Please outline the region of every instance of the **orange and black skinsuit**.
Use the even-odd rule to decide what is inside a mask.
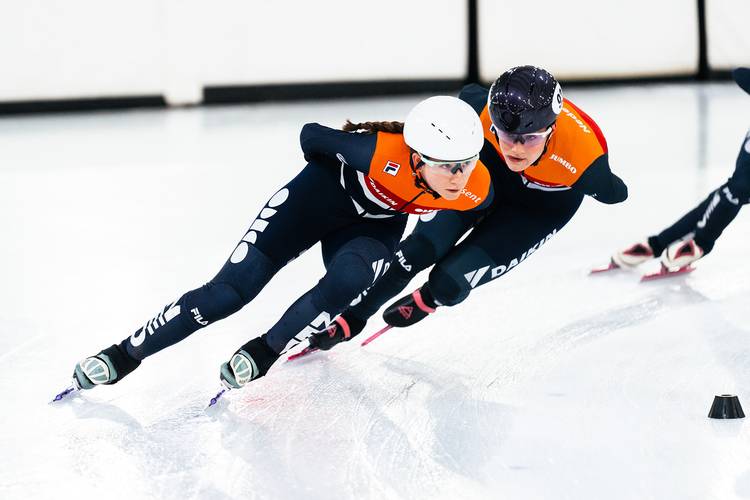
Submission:
[[[468,85],[462,91],[459,97],[471,105],[479,114],[484,127],[485,143],[480,156],[482,162],[490,169],[495,195],[492,205],[481,212],[464,212],[444,211],[437,214],[421,217],[413,233],[398,246],[397,253],[398,259],[385,275],[370,288],[362,301],[346,310],[343,315],[355,332],[364,326],[364,322],[384,304],[399,293],[418,272],[434,264],[427,283],[421,289],[422,300],[431,308],[441,305],[454,305],[464,300],[473,289],[505,274],[527,259],[555,235],[572,217],[587,194],[606,204],[619,203],[627,198],[627,186],[610,170],[606,142],[596,123],[570,101],[564,99],[562,111],[556,121],[556,128],[539,160],[521,173],[512,172],[505,163],[487,109],[487,89],[477,85]],[[458,240],[471,228],[469,235],[457,245]]]
[[[441,209],[476,210],[491,204],[492,194],[489,171],[481,162],[477,164],[462,195],[456,201],[448,201],[430,193],[424,186],[417,186],[410,163],[410,152],[401,134],[378,133],[374,134],[352,133],[335,130],[316,124],[306,124],[301,133],[301,146],[309,163],[297,176],[272,196],[251,224],[220,271],[209,283],[185,294],[159,311],[155,317],[106,353],[134,360],[135,367],[140,360],[180,341],[199,329],[237,311],[253,299],[279,270],[317,242],[321,242],[323,258],[327,272],[310,290],[293,303],[282,317],[267,333],[243,346],[261,366],[263,374],[290,342],[296,342],[308,333],[321,327],[350,303],[387,269],[404,230],[408,213],[429,213]]]

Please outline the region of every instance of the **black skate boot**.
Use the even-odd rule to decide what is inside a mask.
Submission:
[[[253,339],[241,347],[232,357],[229,361],[222,364],[220,370],[220,378],[223,385],[229,389],[239,389],[251,381],[264,376],[280,356],[280,355],[271,349],[266,342],[263,336]]]
[[[116,344],[103,350],[99,353],[83,360],[76,364],[73,375],[74,386],[78,389],[90,389],[98,385],[108,385],[116,383],[133,371],[140,365],[141,361],[132,357]]]

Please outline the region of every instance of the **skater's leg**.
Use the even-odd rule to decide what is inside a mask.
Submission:
[[[750,138],[746,137],[737,158],[735,171],[726,183],[710,194],[704,201],[674,224],[657,235],[649,237],[649,243],[657,256],[668,246],[690,235],[705,255],[712,250],[716,241],[725,229],[737,215],[742,205],[747,204],[750,199]]]
[[[218,274],[207,284],[189,292],[165,307],[141,328],[115,346],[118,357],[135,363],[185,338],[196,331],[237,311],[254,298],[280,268],[319,240],[320,236],[350,222],[352,210],[350,201],[338,186],[335,171],[311,163],[297,177],[271,197]],[[107,382],[117,381],[131,371],[120,367],[119,376]],[[319,196],[326,196],[330,204],[324,206],[317,202]],[[86,373],[82,368],[86,363],[82,362],[76,368],[76,372]]]
[[[714,193],[712,198],[702,218],[695,224],[693,240],[702,250],[704,255],[709,253],[713,248],[716,241],[720,236],[725,228],[732,222],[739,212],[742,204],[739,198],[735,197],[729,185],[725,185]]]
[[[480,219],[480,213],[447,211],[442,211],[431,217],[421,217],[414,230],[397,248],[393,264],[382,277],[367,292],[360,301],[348,308],[344,315],[348,320],[352,319],[362,325],[386,303],[403,290],[418,273],[432,265],[451,251],[456,243]]]
[[[231,359],[221,367],[220,378],[227,387],[239,388],[251,380],[264,376],[283,351],[288,349],[313,333],[325,327],[336,315],[373,282],[376,276],[381,273],[391,258],[405,226],[406,217],[399,216],[389,221],[367,221],[344,228],[326,237],[322,243],[326,272],[318,284],[294,302],[275,325],[265,334],[248,342],[235,352]]]
[[[459,212],[446,210],[427,216],[422,216],[412,234],[400,243],[393,258],[392,266],[388,266],[381,278],[376,277],[375,283],[358,297],[326,330],[315,333],[310,340],[310,346],[326,350],[345,340],[349,340],[363,331],[368,319],[379,310],[381,306],[404,289],[414,276],[434,263],[440,257],[449,252],[460,238],[483,215],[477,212]]]
[[[278,270],[318,241],[322,236],[350,222],[353,211],[350,202],[337,183],[335,172],[321,165],[309,164],[294,179],[272,196],[260,212],[215,278],[205,285],[184,295],[169,305],[121,344],[128,354],[140,360],[182,340],[194,332],[239,310],[257,295]],[[325,206],[317,202],[324,195],[330,202]]]
[[[168,305],[158,314],[130,336],[122,341],[120,345],[125,352],[135,359],[142,360],[169,346],[176,344],[203,327],[227,317],[240,309],[257,295],[278,270],[277,266],[265,255],[254,246],[249,246],[243,261],[235,263],[230,260],[211,281],[201,287],[186,293],[174,302]]]
[[[648,244],[652,251],[655,257],[659,257],[668,246],[674,242],[682,239],[686,236],[694,231],[698,222],[705,213],[716,193],[711,193],[709,196],[694,208],[684,215],[674,223],[659,233],[648,238]]]
[[[340,230],[326,237],[322,242],[323,255],[326,266],[326,273],[316,285],[293,303],[280,319],[266,334],[266,339],[270,347],[277,352],[282,352],[330,323],[333,318],[366,290],[388,267],[406,224],[406,216],[399,216],[383,221],[365,221]]]
[[[712,200],[713,210],[707,210],[703,217],[696,225],[694,240],[703,250],[705,255],[709,253],[725,228],[734,220],[742,206],[750,202],[750,136],[744,140],[736,161],[735,171],[726,184],[719,189]]]
[[[658,234],[650,236],[644,241],[639,241],[612,254],[612,261],[617,268],[633,268],[663,254],[664,250],[674,242],[679,241],[694,231],[697,223],[706,211],[715,195],[713,192],[711,195],[673,224]]]
[[[278,267],[254,246],[250,246],[241,262],[228,261],[214,279],[201,287],[186,293],[177,300],[166,306],[153,318],[124,340],[77,364],[74,371],[74,378],[81,388],[91,388],[95,384],[118,382],[137,367],[143,359],[184,339],[196,331],[237,311],[254,298],[277,271]],[[106,375],[103,379],[98,376],[102,372]]]

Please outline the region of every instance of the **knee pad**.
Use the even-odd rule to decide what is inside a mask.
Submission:
[[[268,257],[251,245],[246,256],[241,262],[234,263],[229,260],[211,281],[199,288],[187,293],[177,302],[187,318],[191,318],[198,328],[227,317],[240,309],[257,295],[271,278],[277,270]]]
[[[384,244],[377,240],[367,237],[358,237],[349,242],[336,253],[327,267],[326,275],[319,282],[317,288],[317,295],[321,302],[320,306],[324,309],[337,310],[341,309],[350,303],[361,292],[369,287],[378,274],[383,272],[390,258],[389,251]]]
[[[455,277],[444,269],[438,263],[430,273],[428,282],[430,292],[439,305],[450,306],[456,305],[466,299],[469,295],[471,291],[469,282],[462,276]]]
[[[412,234],[403,241],[399,246],[394,256],[394,265],[398,265],[413,276],[436,262],[436,251],[431,241],[427,238],[419,234]]]
[[[237,262],[227,261],[217,275],[213,278],[209,284],[224,284],[232,288],[238,294],[244,305],[251,301],[265,286],[280,268],[268,257],[254,246],[249,245],[246,255]]]
[[[191,319],[197,328],[202,327],[226,317],[241,309],[247,302],[243,301],[237,290],[230,284],[212,281],[199,288],[185,294],[177,303],[180,307],[184,319]]]

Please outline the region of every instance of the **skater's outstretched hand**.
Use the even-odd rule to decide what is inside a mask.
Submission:
[[[384,321],[389,325],[396,327],[408,327],[420,321],[436,310],[436,304],[426,284],[421,287],[410,294],[399,299],[387,307],[383,314]]]
[[[312,335],[309,339],[309,347],[324,350],[328,350],[341,342],[348,341],[360,333],[366,325],[366,321],[356,317],[347,311],[344,311],[325,329]]]

